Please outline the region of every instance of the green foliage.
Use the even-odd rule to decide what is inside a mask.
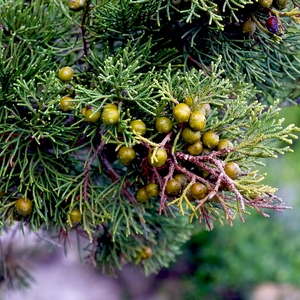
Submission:
[[[255,169],[262,159],[292,151],[284,143],[291,144],[299,129],[292,124],[285,127],[278,117],[280,99],[275,101],[273,90],[279,83],[286,88],[280,91],[286,94],[294,91],[299,70],[298,31],[296,26],[288,21],[286,34],[283,38],[266,30],[261,22],[268,12],[249,1],[226,1],[219,15],[217,1],[202,1],[184,2],[177,7],[174,1],[88,1],[82,12],[69,11],[66,1],[30,1],[0,1],[1,38],[0,55],[0,166],[0,230],[17,220],[32,230],[56,228],[61,238],[73,229],[87,236],[91,243],[88,249],[94,262],[106,272],[111,273],[125,262],[136,262],[142,265],[146,273],[154,272],[174,260],[179,248],[190,237],[191,229],[188,220],[199,219],[211,230],[215,220],[232,222],[237,215],[242,219],[248,208],[256,210],[265,215],[264,209],[281,210],[287,208],[275,194],[276,189],[261,183],[265,175]],[[204,104],[209,106],[211,112],[205,112],[205,126],[200,135],[212,130],[220,139],[229,139],[234,147],[227,149],[205,149],[197,155],[192,155],[181,133],[189,124],[175,121],[173,110],[177,104],[185,102],[188,97],[191,101],[189,111],[200,109]],[[182,186],[178,195],[167,195],[166,183],[179,172],[187,176],[187,186]],[[153,181],[158,185],[160,194],[143,203],[139,202],[136,196],[137,191]],[[120,164],[117,154],[118,149],[125,145],[133,148],[137,158],[127,166]],[[120,116],[116,124],[108,125],[101,122],[101,113],[108,104],[118,110]],[[240,23],[249,17],[255,20],[260,31],[247,38],[240,32]],[[33,202],[32,214],[27,217],[18,215],[15,204],[20,196]],[[172,130],[164,135],[156,132],[155,123],[159,116],[165,116],[172,120]],[[195,181],[206,185],[207,193],[201,200],[189,197],[190,187]],[[230,161],[238,163],[242,171],[237,178],[231,179],[223,168]],[[56,76],[61,65],[74,68],[74,76],[65,83]],[[270,11],[279,18],[298,21],[297,9],[284,12]],[[145,135],[133,129],[131,120],[142,120],[146,126]],[[61,110],[60,99],[65,96],[72,98],[71,110]],[[161,148],[168,158],[159,167],[155,166],[156,155]],[[77,224],[70,217],[74,208],[80,212]],[[152,257],[143,256],[144,247],[151,247]],[[267,100],[273,104],[266,106]]]
[[[262,219],[256,215],[252,215],[247,221],[239,226],[229,227],[217,227],[212,233],[202,232],[194,236],[186,248],[185,257],[188,257],[188,263],[195,267],[193,271],[189,274],[182,274],[184,290],[187,299],[222,299],[222,292],[227,290],[234,291],[247,298],[249,292],[254,286],[263,282],[275,282],[281,284],[288,284],[299,286],[299,282],[297,274],[300,262],[297,255],[299,244],[299,239],[295,238],[296,232],[288,229],[282,220],[278,219]],[[205,283],[202,286],[199,282]]]

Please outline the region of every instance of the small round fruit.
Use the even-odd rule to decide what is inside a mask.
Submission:
[[[136,154],[133,148],[125,146],[122,146],[118,151],[118,157],[121,163],[122,164],[126,166],[127,166],[135,159],[136,155]]]
[[[215,147],[219,144],[219,135],[212,131],[208,131],[204,133],[202,137],[202,143],[207,147],[210,149],[214,148]]]
[[[146,188],[140,188],[137,192],[136,197],[139,202],[147,202],[149,199],[150,198],[145,189]]]
[[[268,18],[266,22],[267,30],[268,28],[269,32],[274,33],[272,34],[277,34],[279,32],[278,21],[276,17],[274,16],[272,16]]]
[[[72,110],[74,105],[73,98],[72,98],[68,96],[65,96],[60,99],[60,109],[64,111],[67,111]]]
[[[145,135],[146,131],[146,124],[141,120],[134,120],[130,122],[131,130],[141,135]]]
[[[70,219],[72,223],[80,223],[82,220],[82,216],[80,212],[80,210],[76,209],[72,209],[70,213],[69,212]]]
[[[190,95],[185,98],[185,103],[190,107],[193,105],[194,101],[193,97]]]
[[[176,105],[173,110],[173,116],[176,121],[180,123],[188,122],[191,112],[190,107],[185,103],[180,103]]]
[[[229,162],[225,165],[224,169],[225,173],[232,179],[234,180],[238,178],[241,172],[240,168],[238,164],[234,162]]]
[[[167,154],[166,150],[165,150],[162,148],[158,148],[154,156],[153,153],[154,149],[150,150],[148,156],[148,160],[151,166],[152,165],[154,167],[160,167],[164,165],[168,157]]]
[[[258,0],[258,4],[262,7],[264,8],[268,8],[272,5],[273,1],[274,0]]]
[[[203,150],[203,146],[201,142],[199,141],[197,141],[197,142],[189,146],[187,150],[191,156],[192,155],[195,156],[195,155],[199,155]]]
[[[68,6],[70,10],[74,11],[78,11],[82,10],[85,6],[86,4],[86,0],[69,0],[68,2]]]
[[[221,139],[218,144],[217,146],[217,150],[219,151],[225,149],[229,149],[233,147],[233,146],[232,142],[227,139]]]
[[[153,251],[151,247],[147,246],[148,247],[144,247],[141,251],[141,255],[144,259],[148,259],[152,257],[153,255]]]
[[[96,123],[100,118],[100,112],[96,111],[91,110],[93,109],[90,109],[86,110],[84,117],[85,117],[85,121],[91,123]]]
[[[170,195],[175,195],[179,193],[181,189],[181,187],[182,187],[180,183],[177,179],[173,178],[174,179],[170,179],[167,183],[166,188],[166,192]]]
[[[250,20],[246,20],[242,25],[242,30],[244,34],[249,35],[253,35],[253,34],[256,30],[256,23]]]
[[[277,9],[282,10],[285,8],[286,8],[287,4],[287,0],[274,0],[274,3],[273,4]]]
[[[150,197],[157,197],[159,194],[159,189],[158,184],[157,184],[153,182],[151,183],[149,183],[145,188],[146,192],[149,196]]]
[[[191,128],[195,131],[200,131],[204,129],[206,125],[206,118],[204,114],[200,111],[193,111],[190,116],[189,120],[189,124]]]
[[[31,200],[23,198],[20,198],[16,201],[15,206],[16,207],[18,214],[19,214],[25,217],[31,215],[32,211],[32,207],[33,205]]]
[[[196,199],[200,199],[204,198],[207,194],[208,191],[207,188],[204,184],[197,182],[198,183],[194,183],[191,187],[191,195]]]
[[[70,67],[65,67],[61,68],[58,72],[58,78],[63,81],[70,81],[72,79],[74,72],[72,68]]]
[[[184,128],[181,134],[183,138],[186,142],[190,144],[194,144],[195,142],[199,141],[201,136],[200,131],[194,131],[191,129],[187,127],[185,128]]]
[[[112,125],[116,124],[119,120],[120,115],[118,110],[115,108],[107,108],[105,107],[102,113],[102,122],[106,125]]]
[[[161,133],[169,133],[172,129],[172,122],[169,118],[165,117],[159,117],[156,121],[155,126],[158,132]]]
[[[181,173],[177,174],[174,177],[174,179],[178,180],[180,183],[182,187],[186,187],[188,183],[188,178],[185,174]]]
[[[84,106],[81,110],[82,115],[85,116],[85,114],[87,110],[86,106],[85,108]]]
[[[103,109],[116,109],[117,110],[118,109],[117,105],[116,105],[112,103],[109,103],[105,104],[105,105]]]
[[[201,103],[201,104],[194,108],[194,110],[199,110],[203,112],[204,112],[204,113],[206,117],[209,116],[210,112],[211,114],[211,107],[209,103]]]

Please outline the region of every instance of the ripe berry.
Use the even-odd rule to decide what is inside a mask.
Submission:
[[[30,215],[32,212],[32,207],[33,205],[31,200],[23,198],[20,198],[16,201],[15,206],[16,207],[18,214],[19,214],[25,217]]]
[[[146,124],[141,120],[134,120],[130,122],[131,130],[141,135],[145,135],[146,131]]]
[[[205,185],[201,183],[197,182],[192,185],[190,191],[191,189],[191,195],[196,199],[200,199],[204,198],[207,194],[207,190],[208,191]]]
[[[225,173],[232,179],[234,180],[238,178],[241,172],[240,168],[238,164],[234,162],[229,162],[225,165],[224,169]]]
[[[167,194],[171,195],[175,195],[179,193],[181,189],[181,185],[179,181],[177,179],[173,178],[174,179],[171,179],[167,182],[166,189]]]
[[[122,146],[118,151],[118,157],[121,163],[122,164],[126,166],[127,166],[135,159],[136,155],[136,154],[133,148],[124,146]]]
[[[72,108],[74,105],[73,98],[72,98],[68,96],[65,96],[60,99],[60,109],[64,111],[68,111],[73,109]]]
[[[197,142],[191,145],[187,148],[187,152],[188,151],[190,155],[199,155],[203,150],[203,146],[201,142],[199,141],[197,141]]]
[[[191,129],[187,127],[185,128],[184,128],[181,134],[183,138],[186,142],[190,144],[194,144],[195,142],[199,141],[201,136],[200,131],[194,131]]]
[[[198,111],[196,110],[191,113],[189,120],[189,124],[191,128],[195,131],[200,131],[204,129],[206,125],[206,118],[204,114],[200,111]]]
[[[107,104],[103,110],[102,115],[102,120],[105,125],[113,125],[117,123],[119,119],[120,115],[117,109],[114,104],[113,106],[108,104],[108,106]]]
[[[154,167],[160,167],[164,165],[167,159],[167,151],[162,148],[158,148],[154,156],[153,153],[154,149],[150,150],[148,156],[148,160],[151,166],[152,165]]]
[[[80,11],[81,10],[85,7],[86,3],[86,0],[69,0],[68,2],[68,6],[70,10],[76,11]]]
[[[229,149],[233,147],[233,144],[231,143],[232,142],[226,139],[221,139],[218,144],[217,149],[217,150],[221,151],[219,150],[225,149]]]
[[[272,4],[273,0],[258,0],[259,5],[264,8],[269,8]]]
[[[147,184],[145,188],[146,192],[149,196],[150,197],[157,197],[159,194],[159,189],[158,184],[157,184],[153,182],[151,183]]]
[[[178,173],[180,174],[176,174],[174,177],[174,179],[178,180],[180,183],[182,187],[186,187],[188,183],[188,179],[186,175],[182,173]]]
[[[141,251],[141,255],[144,259],[148,259],[152,257],[153,255],[152,247],[151,249],[148,245],[147,247],[144,247]]]
[[[100,118],[100,112],[96,111],[91,110],[93,109],[90,109],[86,110],[84,115],[86,123],[87,122],[92,123],[96,123]]]
[[[219,142],[219,137],[215,132],[211,131],[208,131],[204,133],[202,137],[202,144],[211,149],[217,146]]]
[[[80,210],[76,209],[72,209],[72,210],[69,214],[71,222],[74,223],[80,223],[82,220],[82,216],[80,212]]]
[[[279,31],[278,25],[278,21],[276,17],[274,16],[272,16],[268,18],[266,22],[266,25],[269,31],[270,32],[274,34],[277,34]]]
[[[178,103],[173,109],[173,116],[176,121],[180,123],[188,122],[191,112],[190,107],[185,103]]]
[[[253,35],[253,34],[256,30],[256,23],[250,20],[246,20],[242,25],[242,29],[243,33],[249,35]]]
[[[70,67],[64,67],[58,71],[58,75],[59,79],[61,79],[63,81],[70,81],[72,79],[74,72],[72,68]]]
[[[136,198],[139,202],[147,202],[149,200],[149,196],[146,191],[145,188],[141,188],[137,191]]]
[[[156,121],[155,126],[158,132],[161,133],[169,133],[172,129],[172,122],[169,118],[165,117],[159,117]]]

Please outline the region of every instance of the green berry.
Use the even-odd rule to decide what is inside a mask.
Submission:
[[[173,110],[173,116],[176,121],[180,123],[188,122],[191,112],[190,107],[185,103],[180,103],[176,105]]]
[[[72,98],[68,96],[65,96],[60,99],[60,109],[64,111],[67,111],[72,110],[72,109],[74,105],[73,98]]]
[[[191,195],[196,199],[200,199],[204,198],[207,194],[207,190],[208,191],[205,185],[201,183],[197,182],[198,183],[194,183],[191,187]]]
[[[141,255],[144,259],[148,259],[152,257],[153,255],[153,251],[151,247],[147,246],[148,247],[144,247],[141,251]]]
[[[177,174],[174,177],[174,179],[178,180],[180,183],[182,187],[186,187],[188,183],[188,178],[185,174],[181,173]]]
[[[82,220],[82,216],[80,212],[81,211],[77,209],[73,209],[69,214],[70,215],[70,219],[72,223],[80,223]]]
[[[158,132],[161,133],[169,133],[172,129],[172,122],[169,118],[165,117],[159,117],[156,121],[155,126]]]
[[[58,72],[58,76],[60,80],[65,81],[70,81],[72,79],[74,72],[72,68],[70,67],[65,67],[61,68]]]
[[[204,129],[206,125],[206,118],[204,114],[200,111],[193,111],[190,116],[189,120],[189,124],[191,128],[195,131],[200,131]]]
[[[150,198],[145,189],[146,188],[141,188],[137,191],[136,198],[139,202],[147,202],[149,199]]]
[[[193,105],[194,101],[193,97],[190,95],[185,98],[185,103],[190,107]]]
[[[183,138],[186,142],[190,144],[194,144],[195,142],[199,141],[201,136],[200,131],[195,131],[187,127],[185,128],[184,128],[181,134]]]
[[[179,181],[177,179],[173,178],[174,179],[171,179],[167,182],[166,189],[167,194],[171,195],[175,195],[179,193],[181,189],[181,185]]]
[[[31,215],[32,211],[32,209],[33,205],[31,200],[23,198],[20,198],[16,201],[15,206],[18,213],[19,214],[25,217]]]
[[[238,164],[234,162],[229,162],[225,165],[224,169],[225,173],[232,179],[234,180],[238,178],[241,172],[240,168]]]
[[[70,10],[75,11],[79,11],[83,9],[86,5],[86,0],[69,0],[68,2],[68,6]]]
[[[146,124],[141,120],[134,120],[130,122],[131,129],[132,131],[137,133],[141,135],[145,135],[146,131]]]
[[[258,4],[262,7],[264,8],[268,8],[272,5],[273,1],[274,0],[258,0]]]
[[[121,163],[122,164],[126,166],[127,166],[135,159],[136,155],[136,154],[133,148],[125,146],[122,146],[118,151],[118,157]]]
[[[231,143],[232,142],[226,139],[221,139],[218,144],[217,146],[217,150],[219,151],[223,149],[229,149],[233,147],[233,144]]]
[[[154,149],[150,150],[148,156],[148,160],[151,166],[152,165],[154,167],[160,167],[164,165],[166,161],[168,156],[167,155],[167,151],[162,148],[158,148],[155,153],[155,155],[153,155],[153,153]]]
[[[114,104],[110,105],[108,103],[103,110],[102,115],[102,122],[106,125],[112,125],[116,124],[119,120],[120,115],[115,105]]]
[[[203,145],[204,145],[210,149],[214,148],[215,147],[219,144],[219,137],[215,132],[211,131],[208,131],[204,133],[202,137],[202,141]]]
[[[153,182],[151,183],[149,183],[145,188],[147,194],[151,197],[157,197],[159,194],[159,189],[158,184],[157,184]]]
[[[195,155],[199,155],[203,150],[203,146],[201,142],[199,141],[197,141],[197,142],[191,145],[187,148],[187,150],[191,156],[192,155],[195,156]]]
[[[86,110],[84,115],[86,123],[87,122],[92,123],[96,123],[100,118],[100,112],[96,111],[91,110],[93,109],[90,109]]]
[[[287,0],[274,0],[274,3],[273,3],[276,8],[280,10],[284,10],[282,9],[286,8],[287,4]]]
[[[256,23],[250,20],[245,21],[242,25],[242,30],[244,34],[251,35],[255,32],[256,28]]]

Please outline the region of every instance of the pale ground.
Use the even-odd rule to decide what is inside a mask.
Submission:
[[[0,296],[0,300],[111,300],[181,300],[180,287],[180,282],[175,278],[169,278],[165,280],[158,281],[155,276],[146,277],[138,270],[131,267],[125,267],[125,270],[119,274],[118,278],[111,278],[103,275],[90,265],[80,263],[76,246],[68,251],[68,256],[64,255],[62,247],[52,245],[47,242],[41,243],[40,238],[33,234],[29,234],[25,240],[18,232],[14,238],[17,242],[16,243],[17,253],[26,251],[29,242],[31,248],[39,248],[43,244],[48,246],[47,247],[35,252],[34,256],[28,256],[29,269],[35,281],[32,283],[30,288],[23,291],[10,292]],[[255,288],[250,299],[251,300],[300,300],[300,290],[287,285],[277,285],[270,283],[265,283]],[[12,237],[9,235],[2,236],[0,245],[3,249],[7,241]],[[46,250],[51,247],[54,247],[51,252]]]

